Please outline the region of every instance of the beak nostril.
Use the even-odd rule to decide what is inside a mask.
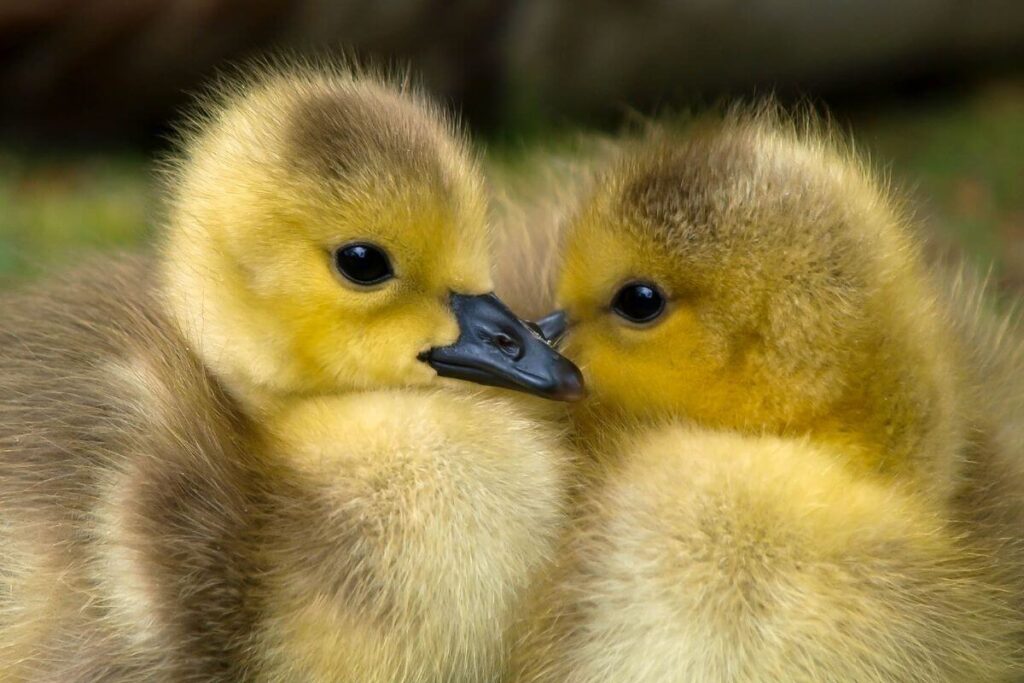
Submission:
[[[517,358],[521,352],[521,347],[519,343],[510,336],[504,333],[499,333],[493,336],[493,340],[497,347],[506,355],[513,358]]]

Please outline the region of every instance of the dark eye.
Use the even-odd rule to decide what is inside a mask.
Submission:
[[[612,303],[613,310],[620,316],[632,322],[641,323],[649,322],[660,316],[665,306],[664,296],[654,284],[642,283],[631,283],[624,286],[617,292]]]
[[[390,279],[394,274],[390,261],[382,249],[372,244],[366,243],[355,243],[339,247],[334,254],[336,268],[345,278],[357,284],[364,285],[373,285]]]

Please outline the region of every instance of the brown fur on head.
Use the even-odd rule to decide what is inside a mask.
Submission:
[[[620,159],[607,170],[568,228],[558,297],[574,322],[566,351],[584,368],[593,397],[589,410],[640,419],[681,416],[702,425],[786,434],[812,431],[841,444],[850,456],[880,468],[902,469],[928,447],[952,438],[941,430],[951,422],[950,393],[952,376],[914,245],[907,233],[902,212],[883,186],[834,137],[810,125],[798,125],[767,108],[752,114],[732,113],[720,122],[696,125],[684,135],[660,129],[625,148]],[[653,321],[637,324],[616,313],[615,298],[624,286],[639,282],[651,285],[663,295],[666,307]]]

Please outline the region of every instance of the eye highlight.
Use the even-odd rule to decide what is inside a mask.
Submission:
[[[350,281],[356,284],[366,286],[377,284],[390,279],[395,275],[387,254],[379,247],[370,243],[353,243],[342,246],[335,250],[333,257],[335,267],[340,274]]]
[[[665,309],[665,298],[657,286],[651,283],[639,282],[633,282],[625,285],[617,292],[612,302],[612,310],[622,318],[635,323],[648,323],[658,318]]]

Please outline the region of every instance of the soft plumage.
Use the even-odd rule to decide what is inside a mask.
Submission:
[[[577,518],[558,570],[538,593],[534,620],[525,627],[519,655],[519,680],[569,681],[810,680],[918,681],[1009,680],[1020,674],[1024,564],[1020,556],[1024,488],[1018,343],[980,330],[988,324],[936,284],[944,278],[926,268],[900,202],[844,146],[810,126],[789,124],[770,112],[693,125],[685,134],[659,131],[626,144],[573,214],[566,231],[557,295],[572,321],[564,348],[586,375],[591,396],[573,414],[579,441],[589,457]]]
[[[373,76],[327,67],[287,67],[228,84],[210,98],[187,131],[169,177],[171,201],[159,255],[109,260],[0,297],[0,541],[0,669],[3,680],[292,681],[302,680],[415,681],[485,680],[496,675],[504,659],[505,634],[532,576],[546,562],[562,517],[565,460],[555,426],[536,420],[530,404],[438,378],[438,373],[553,396],[579,394],[579,373],[491,295],[485,208],[475,162],[452,123],[421,95]]]
[[[554,309],[556,279],[562,231],[580,196],[590,188],[597,170],[613,158],[618,149],[618,142],[610,137],[588,134],[573,137],[552,146],[533,150],[518,157],[491,159],[485,168],[495,231],[495,258],[494,271],[495,291],[517,314],[537,319]]]

